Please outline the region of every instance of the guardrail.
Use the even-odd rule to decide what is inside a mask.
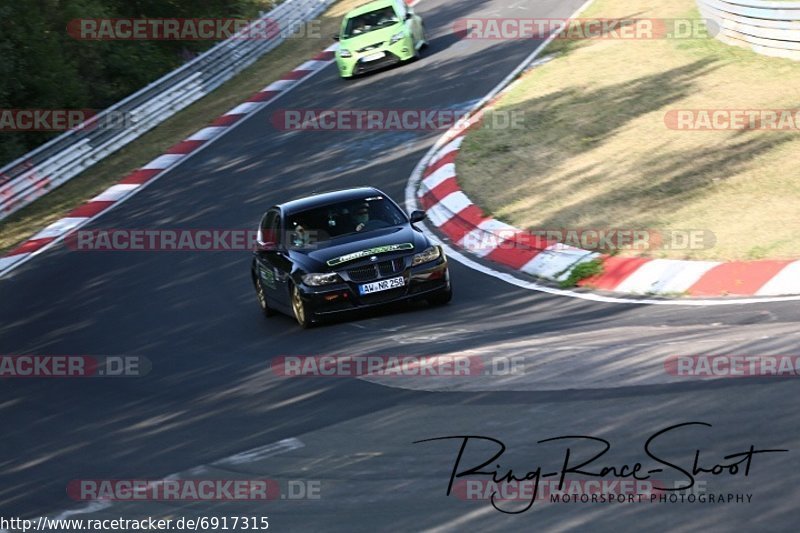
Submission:
[[[220,43],[168,74],[88,120],[84,126],[62,134],[0,169],[0,220],[24,207],[126,145],[223,84],[284,41],[292,29],[315,18],[336,0],[286,0],[261,18],[261,22],[280,29],[266,39],[247,38],[247,29]],[[125,126],[110,128],[97,126],[114,120],[124,117]]]
[[[800,60],[800,2],[784,2],[760,0],[696,0],[701,15],[715,23],[718,39],[728,44],[748,47],[759,54]]]

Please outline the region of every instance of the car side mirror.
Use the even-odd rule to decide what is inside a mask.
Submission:
[[[413,223],[421,222],[425,220],[426,219],[426,215],[425,211],[419,210],[414,210],[410,215],[410,222]]]
[[[339,34],[334,34],[332,37],[334,41],[339,41],[340,39],[340,38]]]
[[[256,251],[261,252],[273,252],[278,250],[278,245],[274,242],[262,242],[260,241],[256,243]]]
[[[405,19],[406,20],[411,20],[413,17],[413,13],[409,12],[407,12]]]

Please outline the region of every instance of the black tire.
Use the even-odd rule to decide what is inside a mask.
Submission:
[[[266,293],[261,282],[254,273],[253,278],[257,299],[262,312],[266,317],[270,317],[274,315],[275,311],[270,308],[266,299]]]
[[[419,61],[422,57],[422,50],[425,46],[416,47],[416,42],[415,44],[415,48],[414,55],[412,61]]]
[[[302,299],[299,291],[295,285],[291,285],[291,304],[294,317],[300,327],[304,329],[310,328],[313,324],[313,320],[309,316],[305,304]]]
[[[414,42],[414,53],[413,57],[410,61],[419,61],[422,57],[422,50],[426,48],[427,44],[425,30],[423,24],[422,31],[423,29],[422,39],[422,43]],[[419,48],[416,44],[420,44]]]
[[[434,306],[442,306],[448,304],[452,299],[453,293],[451,285],[447,290],[437,293],[427,298],[429,305]]]

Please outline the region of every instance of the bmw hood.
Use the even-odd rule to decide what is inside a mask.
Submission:
[[[426,237],[409,225],[406,225],[372,231],[365,234],[359,234],[319,244],[319,248],[313,250],[298,252],[312,261],[315,265],[308,265],[315,269],[328,270],[335,270],[359,263],[364,259],[374,256],[394,256],[421,252],[430,245]]]

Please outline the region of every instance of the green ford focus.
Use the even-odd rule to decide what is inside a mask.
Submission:
[[[341,77],[347,78],[419,57],[420,49],[427,45],[422,19],[402,0],[375,0],[350,11],[343,19],[340,32],[334,37],[341,43],[335,57]]]

